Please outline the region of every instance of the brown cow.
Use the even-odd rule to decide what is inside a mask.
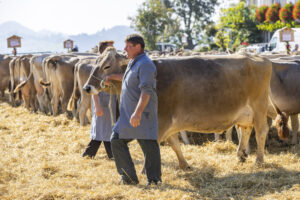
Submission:
[[[76,63],[82,58],[92,56],[98,56],[98,54],[86,53],[72,53],[70,54],[53,55],[44,59],[43,71],[45,76],[40,82],[44,87],[49,87],[49,91],[48,93],[51,100],[51,105],[53,112],[53,116],[58,114],[59,103],[63,113],[67,111],[67,106],[70,98],[72,94],[74,83],[74,68]]]
[[[97,59],[97,57],[88,57],[82,59],[75,65],[74,74],[74,81],[73,92],[68,104],[68,110],[71,111],[77,106],[75,113],[72,114],[77,117],[79,117],[79,121],[82,126],[87,125],[88,121],[86,114],[88,109],[90,109],[91,105],[91,96],[84,91],[83,88],[84,85],[88,79],[92,70]]]
[[[35,112],[35,110],[36,112],[38,107],[36,95],[36,90],[34,86],[34,81],[32,76],[30,76],[30,60],[32,56],[31,55],[29,56],[21,56],[19,60],[20,70],[20,82],[28,80],[28,82],[25,87],[24,87],[21,89],[23,100],[24,98],[25,106],[28,110],[31,109]]]
[[[0,55],[0,78],[1,76],[0,82],[0,86],[1,96],[4,97],[5,91],[7,89],[9,89],[10,85],[10,78],[9,67],[9,63],[12,59],[11,57],[7,56]]]
[[[14,88],[15,88],[18,83],[19,85],[19,79],[15,74],[17,75],[21,73],[18,72],[20,71],[19,68],[15,67],[16,60],[20,57],[13,57],[9,63],[9,71],[10,77],[11,89],[10,94],[9,98],[10,96],[10,101],[12,106],[16,106],[16,104],[15,97],[16,97],[14,93]]]
[[[74,65],[80,60],[74,55],[54,55],[46,58],[45,61],[44,71],[46,80],[40,80],[40,84],[46,87],[50,87],[51,103],[53,114],[55,116],[59,114],[59,104],[61,104],[61,108],[63,113],[67,111],[67,105],[72,93],[74,78]]]
[[[26,81],[30,73],[30,65],[29,61],[32,56],[33,55],[22,55],[24,56],[17,57],[11,60],[10,65],[9,63],[11,84],[12,88],[16,88],[16,85],[23,81]],[[32,79],[29,84],[21,89],[22,96],[25,104],[25,107],[28,109],[32,108],[35,112],[36,108],[36,101],[35,99],[36,91],[33,85],[33,79]],[[13,106],[15,106],[15,99],[14,90],[12,89],[10,95],[11,101]]]
[[[300,72],[300,59],[295,59],[295,57],[290,58],[284,58],[276,59],[272,60],[273,70],[271,81],[271,88],[270,93],[274,103],[283,111],[286,115],[291,117],[292,133],[293,137],[292,140],[292,144],[298,144],[298,134],[297,134],[299,127],[298,115],[300,112],[300,78],[299,80]],[[284,131],[280,121],[276,121],[276,126],[279,132]],[[273,112],[272,118],[274,118],[274,110]]]
[[[40,110],[46,114],[50,111],[49,110],[50,102],[46,95],[46,91],[45,90],[39,82],[39,80],[43,78],[43,72],[42,65],[44,58],[45,58],[50,55],[48,54],[42,54],[44,55],[39,55],[33,56],[30,60],[30,74],[27,79],[27,80],[22,82],[18,85],[14,91],[14,93],[16,93],[24,87],[28,87],[28,83],[30,85],[34,85],[34,87],[36,91],[36,98],[37,98]]]
[[[274,55],[268,56],[264,55],[264,57],[271,58],[272,64],[272,73],[270,85],[270,95],[273,101],[278,107],[286,115],[286,119],[290,116],[291,121],[292,135],[292,139],[291,144],[298,144],[298,134],[299,124],[298,115],[300,112],[300,75],[300,57],[294,56],[288,56],[280,57],[283,55]],[[268,116],[275,120],[276,117],[276,112],[271,104],[269,105]],[[276,127],[279,132],[283,132],[281,122],[277,120],[275,123]],[[226,132],[226,139],[231,140],[231,129]]]
[[[153,60],[157,68],[158,120],[159,118],[159,129],[158,142],[167,140],[175,152],[179,160],[179,166],[186,169],[188,165],[182,154],[178,138],[175,134],[183,130],[195,132],[209,133],[213,132],[220,133],[236,124],[242,128],[243,134],[238,148],[237,155],[241,161],[245,161],[246,155],[245,150],[252,128],[256,130],[257,152],[256,163],[263,163],[264,149],[266,136],[268,132],[267,116],[268,102],[268,95],[272,69],[272,65],[270,61],[261,57],[235,56],[218,56],[174,58]],[[122,70],[121,66],[129,61],[123,56],[117,53],[114,48],[108,48],[101,57],[102,59],[99,65],[94,70],[86,84],[85,89],[91,93],[95,94],[102,90],[109,92],[108,88],[102,88],[100,82],[108,75],[114,73],[120,73]],[[287,137],[284,133],[281,137]]]

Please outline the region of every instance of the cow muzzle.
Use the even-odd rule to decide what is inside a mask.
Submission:
[[[87,85],[86,84],[83,88],[83,90],[84,90],[88,93],[92,92],[91,91],[91,86]]]
[[[83,88],[83,90],[87,92],[89,94],[98,94],[99,92],[98,88],[97,90],[93,85],[85,85]]]

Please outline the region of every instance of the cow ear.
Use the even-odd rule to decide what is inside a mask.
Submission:
[[[126,55],[121,54],[117,53],[116,56],[117,61],[119,64],[119,66],[127,65],[129,61],[129,60]]]

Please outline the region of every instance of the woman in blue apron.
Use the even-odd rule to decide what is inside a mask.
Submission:
[[[112,123],[110,111],[109,106],[110,95],[109,94],[104,92],[101,92],[97,95],[93,95],[91,100],[92,104],[92,119],[90,133],[91,140],[87,147],[85,151],[82,155],[83,157],[87,156],[93,158],[96,154],[100,146],[102,141],[103,141],[106,151],[107,155],[109,159],[112,159],[113,157],[111,149],[110,138],[112,131]],[[112,95],[112,100],[111,104],[113,116],[113,120],[115,123],[116,117],[116,106],[117,104],[116,95]]]

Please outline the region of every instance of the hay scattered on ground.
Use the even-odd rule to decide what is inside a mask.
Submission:
[[[114,162],[107,159],[102,145],[95,159],[89,159],[81,158],[81,154],[89,141],[89,127],[80,127],[76,121],[69,120],[66,116],[62,115],[55,117],[31,113],[22,107],[12,108],[4,98],[0,104],[0,199],[97,199],[101,200],[120,199],[186,199],[300,199],[300,150],[299,145],[290,147],[286,146],[280,148],[281,151],[275,151],[273,147],[269,145],[266,150],[265,163],[259,167],[255,165],[255,153],[251,154],[245,163],[238,163],[236,156],[236,144],[229,142],[206,142],[202,146],[192,145],[182,145],[182,149],[186,159],[192,168],[187,171],[180,170],[174,153],[168,145],[161,146],[163,183],[160,187],[147,188],[145,175],[138,174],[141,183],[136,186],[128,186],[118,185],[119,177],[115,168]],[[138,173],[142,168],[143,162],[143,155],[137,143],[132,141],[130,148]],[[252,153],[256,147],[252,146]]]

